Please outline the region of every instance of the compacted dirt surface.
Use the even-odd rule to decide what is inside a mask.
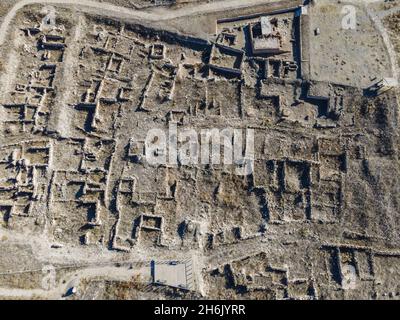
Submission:
[[[3,0],[0,4],[0,222],[0,299],[400,299],[399,141],[398,112],[400,44],[399,28],[400,1],[256,0],[183,1]]]

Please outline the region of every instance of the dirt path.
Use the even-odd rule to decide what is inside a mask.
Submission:
[[[395,7],[388,10],[378,12],[377,14],[381,20],[388,16],[398,13],[400,10],[400,5],[399,7]]]

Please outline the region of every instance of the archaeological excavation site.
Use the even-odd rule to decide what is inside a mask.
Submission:
[[[400,300],[399,78],[400,50],[400,0],[209,0],[1,0],[0,11],[0,299],[125,300],[349,300]]]

